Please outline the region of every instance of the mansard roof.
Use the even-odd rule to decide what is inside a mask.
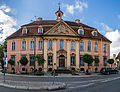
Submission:
[[[21,28],[17,31],[11,35],[6,39],[9,39],[19,37],[24,37],[33,36],[37,35],[35,36],[42,36],[40,35],[44,36],[45,31],[46,32],[58,23],[61,21],[53,20],[41,20],[39,21],[34,21],[31,23],[21,26]],[[99,40],[103,39],[101,40],[106,41],[111,42],[111,41],[102,35],[98,32],[97,31],[98,35],[96,37],[91,34],[92,31],[96,29],[94,28],[89,26],[82,23],[78,23],[69,21],[63,21],[68,25],[77,33],[78,33],[78,30],[81,26],[84,30],[84,35],[79,35],[79,37],[84,38],[99,39]],[[27,34],[22,34],[22,30],[23,28],[27,28],[28,32]],[[39,34],[38,32],[38,28],[41,27],[43,28],[43,34]]]

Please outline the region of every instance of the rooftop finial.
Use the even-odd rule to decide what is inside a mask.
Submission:
[[[60,9],[60,2],[58,3],[59,7],[59,11]]]

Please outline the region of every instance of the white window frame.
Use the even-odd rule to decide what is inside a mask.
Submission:
[[[39,34],[43,33],[43,28],[39,28],[38,28],[38,32]],[[40,31],[39,29],[40,29],[42,30]]]
[[[27,29],[22,29],[22,34],[27,34]],[[25,31],[25,32],[24,33],[24,31]]]
[[[84,35],[84,30],[82,29],[78,29],[79,36],[80,35]],[[82,34],[80,34],[80,30],[82,30]]]

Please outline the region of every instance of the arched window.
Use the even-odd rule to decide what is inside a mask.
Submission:
[[[84,34],[84,31],[81,29],[79,29],[78,32],[81,36],[82,35]]]
[[[97,32],[94,32],[93,35],[96,36],[97,36]]]

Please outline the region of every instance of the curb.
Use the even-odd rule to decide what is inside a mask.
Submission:
[[[0,86],[8,87],[9,88],[13,88],[27,90],[57,90],[64,89],[68,86],[64,83],[63,83],[60,85],[55,85],[51,86],[47,85],[49,86],[39,87],[34,87],[26,86],[22,86],[12,85],[4,83],[0,83]]]

